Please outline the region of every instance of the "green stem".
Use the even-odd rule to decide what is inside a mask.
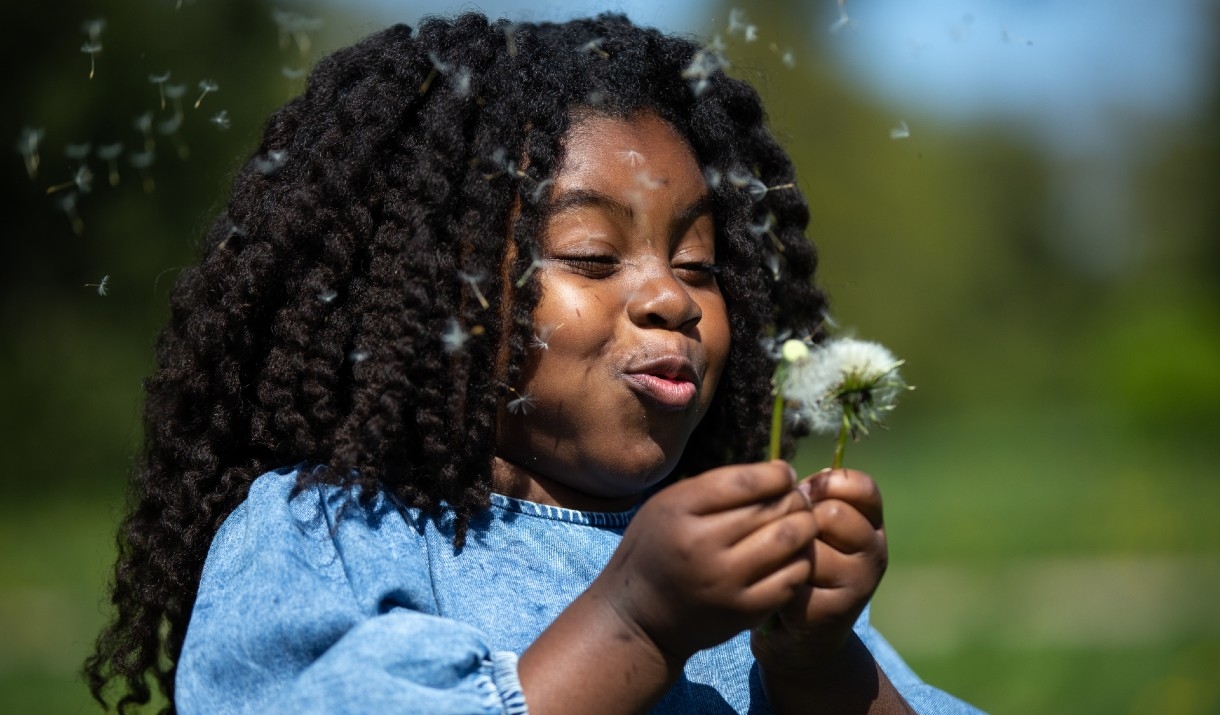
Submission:
[[[782,428],[783,406],[784,402],[782,392],[777,389],[774,401],[771,424],[769,459],[774,460],[780,458]]]
[[[845,409],[843,417],[843,421],[837,436],[831,467],[833,469],[840,469],[843,465],[843,457],[848,435],[850,431],[850,421]]]

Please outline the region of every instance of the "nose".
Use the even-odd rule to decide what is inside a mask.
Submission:
[[[676,276],[667,265],[664,270],[653,272],[639,283],[627,304],[627,311],[632,321],[640,327],[659,328],[684,332],[693,329],[702,318],[702,308],[694,299],[687,285]]]

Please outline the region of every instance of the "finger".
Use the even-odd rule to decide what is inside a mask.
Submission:
[[[814,545],[814,567],[811,576],[811,583],[815,588],[843,590],[856,597],[867,597],[873,592],[884,574],[887,564],[887,552],[883,549],[847,554],[841,552],[819,540]]]
[[[799,485],[814,503],[827,499],[838,499],[849,503],[862,513],[877,529],[883,525],[883,509],[880,491],[875,482],[867,473],[846,469],[827,469],[810,476]]]
[[[780,459],[769,462],[732,465],[715,469],[679,484],[697,490],[696,496],[691,499],[691,512],[697,514],[710,514],[777,498],[792,490],[795,484],[795,472],[790,465]]]
[[[763,611],[773,611],[785,606],[802,594],[808,594],[811,587],[807,584],[811,577],[812,567],[808,559],[796,558],[772,571],[748,586],[742,592],[740,606],[746,610]]]
[[[809,513],[812,509],[806,497],[794,488],[779,496],[766,501],[749,504],[703,517],[709,523],[715,524],[715,528],[725,534],[730,544],[734,544],[746,538],[766,525],[793,513]]]
[[[817,532],[816,520],[808,510],[801,510],[767,524],[753,532],[733,546],[728,555],[727,569],[732,573],[741,574],[746,584],[766,578],[768,574],[780,569],[794,560],[808,561]]]
[[[876,544],[876,538],[879,530],[854,506],[837,498],[815,502],[812,510],[818,525],[818,538],[844,553],[854,553],[867,550]]]

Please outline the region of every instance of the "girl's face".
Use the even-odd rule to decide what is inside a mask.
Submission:
[[[499,432],[495,478],[497,490],[516,496],[584,509],[627,507],[673,470],[690,435],[710,405],[729,352],[730,334],[726,307],[712,270],[716,258],[710,196],[691,148],[668,123],[649,113],[628,121],[596,116],[579,119],[566,137],[564,159],[551,190],[552,213],[542,240],[541,299],[534,315],[535,344]]]

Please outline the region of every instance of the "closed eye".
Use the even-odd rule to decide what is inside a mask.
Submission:
[[[553,259],[577,272],[591,278],[602,278],[609,277],[617,270],[619,261],[616,257],[607,255],[589,255],[585,256],[563,256]]]
[[[719,272],[719,267],[711,262],[685,262],[674,266],[675,270],[680,272],[684,280],[693,285],[704,285],[714,280]]]

